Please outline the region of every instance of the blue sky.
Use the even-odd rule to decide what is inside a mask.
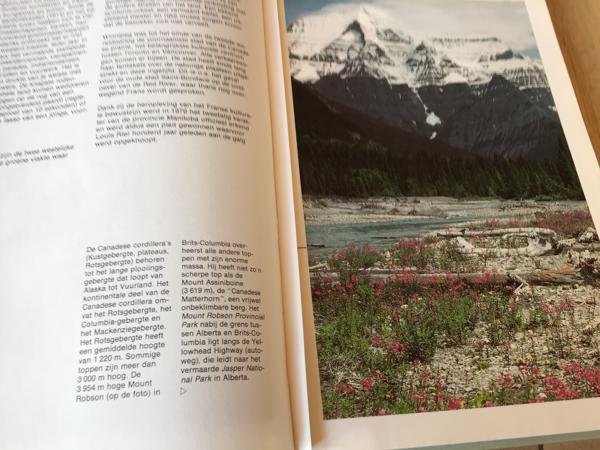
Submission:
[[[309,13],[317,11],[327,5],[337,3],[359,3],[358,1],[354,2],[352,0],[343,2],[341,2],[334,0],[285,0],[286,20],[288,24]]]
[[[336,4],[369,3],[368,1],[354,0],[347,0],[343,1],[337,0],[285,0],[286,20],[288,24],[308,13],[315,12],[324,7],[329,5]]]
[[[336,5],[363,4],[372,4],[386,10],[398,17],[399,28],[411,34],[483,34],[496,36],[504,41],[513,49],[532,58],[539,58],[539,54],[525,5],[521,0],[503,1],[479,0],[285,0],[286,18],[288,24],[301,17]]]

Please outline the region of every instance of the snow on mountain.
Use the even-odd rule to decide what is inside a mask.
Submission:
[[[468,83],[468,78],[456,72],[452,72],[454,73],[449,73],[444,79],[442,84],[463,83]]]
[[[451,58],[456,61],[465,65],[474,64],[474,68],[478,64],[484,63],[501,59],[511,59],[514,55],[512,50],[498,39],[494,37],[457,37],[447,36],[445,37],[435,37],[431,39],[432,44],[441,49]]]
[[[412,38],[399,30],[394,30],[390,23],[390,18],[381,10],[371,6],[360,5],[351,7],[346,6],[327,14],[307,16],[289,25],[288,30],[289,51],[292,74],[299,72],[306,73],[304,67],[311,66],[321,78],[328,75],[357,76],[368,72],[373,76],[386,78],[395,84],[406,82],[409,78],[406,68],[396,63],[405,54],[407,46],[412,45]]]
[[[320,77],[315,67],[308,65],[301,65],[294,68],[296,69],[292,71],[291,75],[297,80],[304,83],[309,82],[314,82],[319,81]]]
[[[438,36],[418,41],[398,28],[392,17],[380,9],[369,5],[346,5],[336,9],[329,8],[327,12],[303,17],[288,26],[289,53],[292,73],[299,81],[312,82],[329,75],[352,76],[369,76],[387,80],[392,85],[407,84],[413,88],[430,85],[443,85],[462,82],[477,84],[489,82],[494,74],[500,74],[523,89],[547,87],[547,81],[540,62],[518,54],[498,38],[486,36]]]
[[[289,41],[288,45],[290,56],[295,59],[306,59],[318,53],[326,45],[339,37],[347,26],[351,18],[341,14],[329,14],[325,16],[313,16],[300,19],[288,26],[287,32]]]
[[[505,67],[501,73],[508,79],[517,85],[521,89],[540,88],[549,89],[547,77],[541,62],[537,61],[533,61],[528,65],[520,65],[522,66],[515,65],[511,67]]]
[[[412,75],[412,84],[421,85],[436,85],[441,84],[446,77],[449,71],[455,70],[455,64],[442,53],[438,52],[437,49],[425,42],[421,43],[406,53],[404,63],[409,69]]]
[[[380,29],[377,24],[384,23],[389,20],[383,11],[370,6],[361,5],[352,7],[341,7],[326,14],[307,16],[296,21],[289,25],[287,30],[289,41],[289,51],[295,57],[301,59],[328,57],[337,56],[326,51],[328,47],[336,42],[343,48],[348,48],[355,44],[369,42],[380,44],[379,38],[387,39],[385,31]],[[346,56],[343,52],[338,55],[341,60],[345,60]]]
[[[442,122],[438,116],[433,112],[429,112],[426,119],[426,123],[433,127],[437,125],[441,125],[443,123]]]

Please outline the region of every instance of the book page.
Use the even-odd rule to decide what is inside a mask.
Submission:
[[[342,2],[326,1],[315,4],[286,0],[287,38],[295,134],[304,206],[297,223],[305,225],[308,260],[303,280],[310,290],[305,298],[305,333],[315,334],[316,346],[305,349],[311,393],[311,413],[315,449],[411,448],[455,445],[461,448],[490,448],[598,436],[598,311],[600,196],[600,170],[578,109],[544,2],[447,0]]]
[[[208,1],[21,1],[4,1],[0,34],[0,141],[0,247],[1,299],[0,334],[2,419],[0,423],[0,448],[37,449],[274,449],[293,449],[285,348],[269,93],[262,8],[251,0]]]
[[[312,424],[314,420],[320,420],[320,415],[310,415],[309,401],[313,388],[307,380],[307,363],[311,358],[304,352],[314,347],[311,340],[314,335],[304,333],[306,313],[302,309],[306,306],[302,303],[303,291],[300,274],[303,270],[303,240],[297,233],[296,208],[296,197],[298,193],[296,151],[292,150],[293,118],[288,116],[288,107],[291,102],[288,89],[289,79],[287,67],[287,45],[285,45],[285,20],[282,2],[277,0],[264,0],[265,26],[274,148],[275,176],[277,196],[281,267],[288,368],[288,376],[293,423],[295,450],[312,449],[311,437],[314,437],[316,430]]]

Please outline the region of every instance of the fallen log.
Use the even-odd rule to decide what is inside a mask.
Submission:
[[[398,273],[398,269],[375,268],[374,268],[370,268],[365,270],[366,273],[371,274],[388,274],[393,272]],[[418,272],[419,269],[416,267],[402,267],[402,272],[404,273],[408,272],[409,273],[414,273]]]
[[[361,269],[360,272],[363,276],[366,275],[381,275],[405,273],[416,273],[419,269],[415,267],[404,267],[401,269],[377,268],[371,268]],[[326,264],[322,264],[322,265],[310,267],[308,271],[322,274],[325,273],[339,273],[334,270],[329,270],[329,268]]]
[[[462,237],[456,237],[455,241],[460,252],[469,255],[487,255],[491,254],[497,257],[517,256],[538,257],[556,254],[557,250],[556,244],[553,240],[540,237],[527,237],[528,243],[527,247],[511,248],[483,248],[475,246]]]
[[[500,286],[510,284],[519,285],[525,283],[532,286],[572,285],[582,283],[583,279],[579,273],[572,269],[553,271],[514,272],[460,273],[430,273],[424,274],[380,269],[366,273],[355,274],[360,280],[379,281],[395,281],[401,283],[408,283],[417,282],[425,284],[438,284],[445,283],[449,280],[456,280],[471,285],[496,285]],[[340,272],[326,271],[324,272],[314,272],[310,274],[312,280],[329,280],[334,283],[340,283]]]
[[[543,236],[555,238],[558,236],[554,230],[544,228],[530,227],[528,228],[502,228],[487,230],[452,229],[430,232],[428,236],[444,238],[471,237],[497,237],[520,236]]]
[[[600,243],[597,242],[585,244],[571,242],[575,240],[566,240],[564,241],[559,241],[558,245],[558,249],[562,251],[563,250],[569,250],[577,252],[582,252],[586,251],[595,252],[600,252]]]

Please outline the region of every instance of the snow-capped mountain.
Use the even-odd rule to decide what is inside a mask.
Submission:
[[[346,7],[342,11],[304,17],[289,25],[288,30],[289,52],[292,75],[301,82],[315,82],[326,75],[338,75],[345,77],[368,73],[387,80],[391,84],[406,84],[416,88],[430,84],[441,85],[462,82],[471,84],[489,82],[494,74],[500,74],[521,88],[547,87],[547,81],[540,62],[517,53],[496,37],[479,37],[435,36],[419,41],[395,27],[391,18],[378,8],[368,5],[360,5],[352,8]]]
[[[562,131],[541,61],[519,54],[495,36],[434,36],[417,39],[399,28],[392,15],[372,5],[347,5],[324,13],[303,17],[288,26],[289,53],[291,73],[294,78],[319,94],[323,100],[367,114],[374,119],[427,138],[442,141],[455,147],[485,156],[500,154],[510,157],[522,156],[542,159],[555,153],[558,141],[557,137]]]

